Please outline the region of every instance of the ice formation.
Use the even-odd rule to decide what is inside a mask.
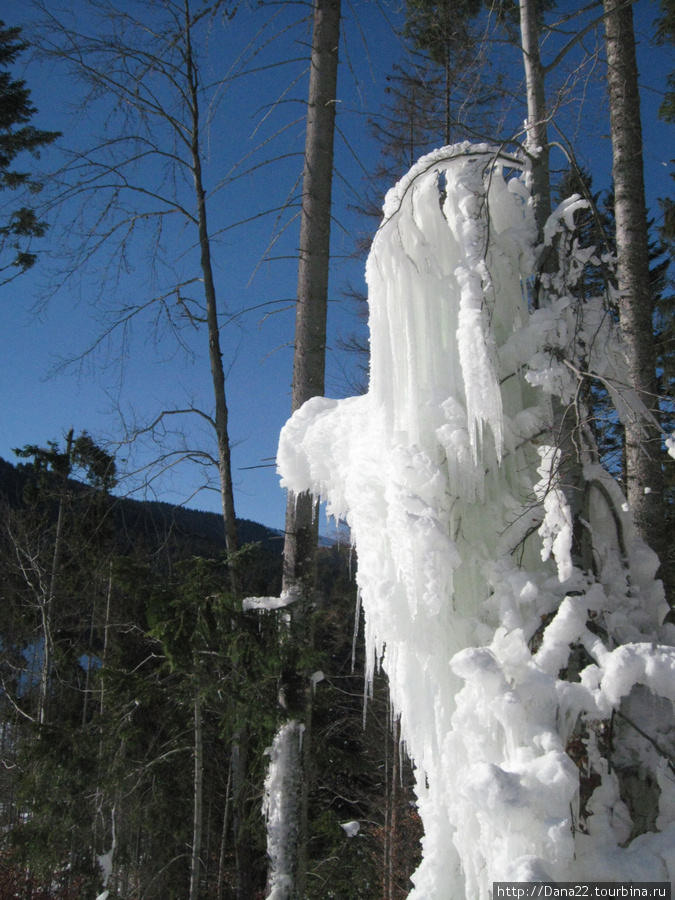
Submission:
[[[270,762],[264,788],[263,812],[267,827],[267,842],[270,865],[268,880],[269,893],[268,900],[284,900],[289,896],[293,882],[293,848],[297,840],[298,824],[287,810],[288,798],[294,796],[298,789],[297,781],[300,770],[299,760],[304,726],[292,720],[285,723],[276,734],[272,747],[268,750]]]
[[[617,485],[598,463],[581,427],[577,440],[584,448],[587,505],[582,525],[593,541],[593,564],[587,573],[572,564],[572,519],[559,474],[559,454],[551,438],[551,394],[568,403],[578,391],[575,370],[598,372],[610,386],[622,383],[622,355],[601,298],[580,306],[566,290],[592,252],[576,246],[569,230],[580,201],[573,197],[548,222],[546,241],[559,232],[565,251],[565,278],[551,280],[547,299],[529,311],[525,285],[535,266],[535,227],[522,162],[489,147],[460,145],[424,157],[386,197],[384,216],[367,264],[370,317],[371,375],[368,395],[342,400],[313,398],[294,414],[281,433],[278,462],[283,485],[295,493],[310,490],[327,501],[328,513],[347,520],[358,553],[358,578],[370,654],[387,671],[404,742],[416,766],[418,807],[424,824],[423,857],[410,899],[487,898],[493,881],[675,879],[675,791],[671,704],[675,697],[673,626],[661,626],[666,610],[655,558],[636,535]],[[650,778],[658,815],[640,830],[631,819],[631,778],[644,786]],[[640,406],[615,389],[618,410]]]

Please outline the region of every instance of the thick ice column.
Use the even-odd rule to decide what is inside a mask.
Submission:
[[[380,654],[390,679],[393,702],[401,713],[402,735],[420,773],[419,800],[428,859],[444,854],[444,883],[434,885],[421,870],[419,896],[446,900],[459,875],[459,857],[451,864],[453,823],[449,820],[442,765],[459,680],[448,664],[454,653],[478,641],[479,612],[489,593],[484,566],[519,500],[518,464],[499,466],[503,453],[515,454],[503,414],[515,415],[523,408],[522,385],[511,384],[504,400],[500,386],[499,346],[528,315],[520,277],[530,261],[531,221],[522,185],[510,190],[493,149],[459,147],[446,149],[422,160],[386,199],[384,221],[376,237],[367,267],[371,340],[371,380],[368,395],[343,401],[313,400],[295,415],[282,432],[278,459],[283,484],[294,491],[311,489],[326,499],[331,511],[348,519],[358,554],[358,574],[371,657]],[[503,503],[503,479],[516,481],[505,490],[510,502]]]

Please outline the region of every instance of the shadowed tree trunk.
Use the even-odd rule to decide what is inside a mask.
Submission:
[[[193,838],[191,855],[189,900],[198,900],[199,892],[201,868],[201,853],[203,822],[203,729],[201,703],[198,684],[197,682],[193,707],[194,721],[194,767],[193,790]]]
[[[643,540],[658,554],[663,563],[666,557],[663,498],[663,478],[661,466],[661,434],[657,424],[658,404],[656,397],[656,357],[653,334],[653,304],[649,269],[648,222],[645,197],[641,118],[632,6],[620,0],[604,0],[607,72],[613,156],[620,323],[628,365],[630,385],[656,417],[653,423],[635,415],[625,425],[627,497],[637,527]]]

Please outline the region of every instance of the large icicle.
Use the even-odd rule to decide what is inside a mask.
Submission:
[[[338,401],[316,397],[298,410],[282,431],[277,458],[283,485],[296,492],[310,490],[327,500],[329,513],[348,520],[358,555],[358,577],[371,663],[379,656],[389,677],[393,704],[401,716],[401,735],[416,766],[418,804],[425,831],[422,863],[414,877],[414,900],[487,897],[494,881],[607,877],[611,865],[626,871],[636,859],[626,839],[616,774],[579,809],[580,760],[569,749],[585,739],[584,764],[603,770],[595,730],[638,682],[657,692],[673,659],[671,648],[650,649],[664,611],[650,551],[635,542],[628,521],[621,523],[624,557],[631,554],[640,572],[628,585],[623,562],[610,552],[617,505],[606,479],[589,464],[588,478],[597,488],[586,526],[603,536],[596,577],[571,566],[569,513],[556,473],[556,451],[550,446],[548,394],[569,386],[570,371],[551,348],[565,344],[570,299],[558,295],[548,307],[529,313],[523,286],[533,267],[534,223],[519,161],[486,146],[460,145],[424,157],[385,199],[384,218],[367,263],[371,341],[371,383],[367,396]],[[664,836],[640,836],[641,865],[653,880],[675,876],[675,863],[663,854]],[[605,644],[588,625],[589,618],[634,642],[632,680],[620,681],[612,638]],[[570,665],[570,645],[583,647],[587,656],[581,681],[560,679],[560,670]],[[637,625],[628,626],[641,604]]]

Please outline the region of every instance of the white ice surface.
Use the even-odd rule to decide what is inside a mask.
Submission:
[[[371,381],[367,395],[339,401],[316,397],[297,411],[282,431],[277,459],[283,485],[295,493],[310,490],[327,501],[328,513],[347,520],[356,548],[370,672],[377,661],[387,672],[404,742],[416,765],[418,807],[424,824],[423,861],[414,876],[413,900],[489,897],[493,881],[553,879],[621,880],[634,865],[644,881],[675,877],[674,854],[666,849],[675,800],[661,807],[660,834],[644,834],[624,847],[630,828],[614,771],[610,773],[596,737],[614,709],[640,689],[658,693],[670,711],[675,673],[670,631],[659,629],[665,609],[654,556],[639,540],[615,482],[589,456],[584,470],[590,499],[584,526],[594,537],[594,573],[583,573],[572,565],[572,520],[558,473],[558,453],[551,441],[550,394],[568,402],[576,393],[575,370],[586,370],[589,336],[599,337],[594,364],[613,386],[622,384],[622,352],[600,300],[579,308],[559,278],[538,310],[528,311],[524,288],[534,263],[535,228],[529,196],[517,162],[488,147],[460,145],[424,157],[386,197],[383,220],[367,263],[371,342]],[[586,763],[601,780],[580,818],[580,770],[567,749],[583,733]],[[575,197],[553,217],[546,236],[565,235],[580,201]],[[566,267],[570,283],[593,254],[570,241]],[[580,681],[560,677],[571,661],[571,645],[583,649]],[[617,404],[630,415],[642,415],[640,404],[616,386]]]
[[[270,761],[264,787],[263,810],[267,826],[267,850],[270,861],[268,881],[270,892],[266,900],[289,900],[293,884],[291,874],[294,855],[293,846],[297,839],[298,820],[288,809],[289,798],[295,798],[298,789],[297,780],[299,769],[298,759],[301,749],[304,726],[291,719],[283,725],[276,734],[272,747],[268,751]]]
[[[253,597],[245,598],[242,602],[242,608],[243,612],[255,610],[266,610],[270,611],[287,607],[298,599],[297,592],[289,591],[285,591],[278,597]]]

